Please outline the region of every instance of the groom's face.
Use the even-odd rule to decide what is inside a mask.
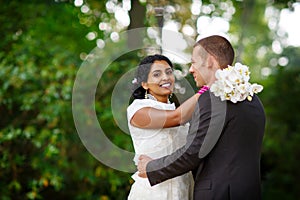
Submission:
[[[207,84],[208,81],[207,78],[209,74],[208,65],[208,55],[209,55],[205,49],[199,45],[197,46],[195,46],[192,53],[191,64],[189,71],[193,76],[196,83],[197,87],[202,87],[202,86]]]

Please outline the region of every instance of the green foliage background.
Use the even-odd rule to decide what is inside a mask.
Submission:
[[[3,2],[0,8],[0,152],[0,199],[108,199],[126,199],[132,181],[129,174],[117,171],[105,166],[91,156],[82,144],[77,134],[72,117],[72,88],[76,74],[82,62],[82,58],[95,47],[95,41],[86,40],[86,36],[88,32],[97,30],[98,37],[104,40],[110,36],[106,33],[98,29],[99,22],[115,18],[112,14],[107,12],[105,8],[105,1],[88,1],[92,8],[102,15],[98,18],[91,14],[85,15],[72,2],[64,1],[7,1]],[[300,133],[299,116],[300,110],[300,74],[299,61],[300,53],[299,48],[287,47],[280,56],[288,56],[290,63],[284,68],[274,66],[272,75],[267,78],[263,78],[258,75],[261,67],[268,65],[268,61],[274,56],[270,48],[265,58],[260,60],[255,58],[252,53],[261,45],[270,46],[272,40],[268,31],[260,32],[262,27],[266,27],[266,23],[262,16],[266,5],[261,1],[256,0],[254,5],[242,4],[237,1],[232,1],[237,11],[231,23],[231,34],[239,36],[242,40],[234,44],[239,51],[239,59],[254,67],[253,78],[265,86],[263,93],[260,95],[265,106],[267,117],[267,124],[264,142],[262,160],[262,175],[264,199],[297,199],[300,195],[299,151]],[[97,90],[96,101],[96,108],[99,119],[109,133],[108,137],[117,145],[128,150],[133,150],[130,138],[119,129],[112,117],[110,98],[114,85],[119,77],[125,72],[136,65],[141,57],[141,53],[133,52],[118,59],[106,73],[99,85],[106,90]],[[193,23],[189,21],[190,11],[182,11],[175,14],[181,23]],[[169,1],[170,4],[182,4],[187,8],[191,1]],[[275,1],[274,5],[280,8],[286,7],[288,1]],[[252,18],[248,18],[249,14],[243,11],[248,8],[252,8]],[[254,42],[246,39],[253,35],[259,33]],[[152,17],[149,21],[144,20],[144,25],[152,25]],[[242,22],[249,19],[248,23]]]

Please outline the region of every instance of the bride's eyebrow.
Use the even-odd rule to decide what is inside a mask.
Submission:
[[[155,73],[163,71],[161,70],[155,70],[150,73]]]

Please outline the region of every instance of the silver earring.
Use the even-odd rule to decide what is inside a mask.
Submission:
[[[172,92],[169,96],[169,99],[171,99],[173,95],[173,94]]]
[[[145,99],[149,98],[148,97],[147,94],[147,89],[145,92]]]

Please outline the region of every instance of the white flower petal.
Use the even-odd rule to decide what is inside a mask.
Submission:
[[[251,88],[252,92],[256,94],[262,91],[263,90],[263,86],[261,85],[259,85],[255,83],[251,85]]]

